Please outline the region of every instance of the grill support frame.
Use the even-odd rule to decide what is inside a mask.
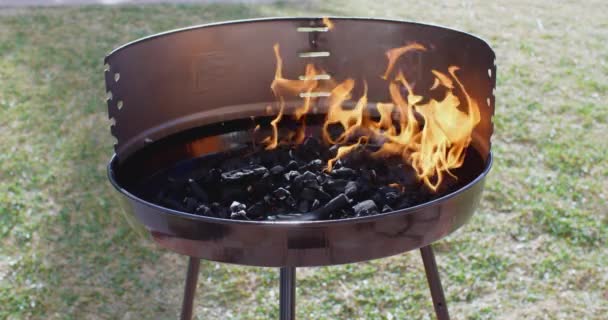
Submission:
[[[432,244],[419,249],[421,254],[437,320],[450,320],[450,318],[444,293],[440,278]],[[280,267],[280,297],[279,320],[296,320],[296,267]],[[189,257],[189,260],[185,285],[184,295],[180,320],[191,320],[193,316],[193,312],[194,300],[200,267],[200,259]]]

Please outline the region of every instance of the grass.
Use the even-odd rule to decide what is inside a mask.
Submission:
[[[0,9],[0,285],[0,319],[174,319],[179,312],[186,258],[156,248],[148,238],[138,236],[125,222],[122,208],[116,205],[117,196],[106,181],[104,169],[113,145],[105,110],[102,57],[114,47],[142,36],[174,28],[214,21],[267,16],[312,15],[381,16],[442,24],[477,34],[488,40],[497,52],[498,78],[494,144],[495,164],[480,208],[469,225],[435,245],[451,312],[458,319],[604,319],[608,311],[608,139],[608,47],[607,4],[603,1],[555,4],[551,1],[511,1],[507,4],[465,1],[415,2],[393,1],[327,1],[258,5],[165,5],[138,7],[102,7],[26,9]],[[419,255],[410,253],[376,261],[336,267],[299,270],[298,316],[307,319],[432,319],[432,309]],[[240,267],[203,262],[195,311],[199,319],[265,319],[278,317],[278,271],[270,269]]]

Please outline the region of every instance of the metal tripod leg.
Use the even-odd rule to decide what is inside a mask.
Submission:
[[[296,279],[296,267],[282,267],[280,270],[280,320],[295,320],[295,311],[296,289],[295,279]]]
[[[438,320],[448,320],[450,319],[442,286],[440,280],[436,262],[432,247],[430,245],[420,248],[422,258],[425,269],[427,279],[430,289],[436,315]]]
[[[181,315],[180,320],[191,320],[193,315],[193,303],[195,295],[198,278],[199,271],[200,267],[200,260],[190,256],[189,260],[186,280]]]

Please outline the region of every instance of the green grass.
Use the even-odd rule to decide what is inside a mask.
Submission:
[[[555,4],[551,1],[511,1],[507,4],[468,1],[414,2],[394,1],[332,1],[292,2],[263,5],[237,5],[55,8],[39,9],[0,9],[0,306],[0,319],[155,319],[176,318],[180,304],[186,258],[156,248],[148,238],[138,236],[125,222],[123,209],[116,204],[117,194],[106,181],[105,166],[113,146],[105,109],[102,58],[112,48],[142,36],[174,28],[214,21],[266,16],[311,15],[380,16],[441,24],[478,34],[490,42],[497,53],[498,78],[494,144],[495,161],[480,208],[468,226],[435,245],[451,312],[459,319],[605,319],[608,309],[608,104],[608,37],[607,2],[599,1]],[[432,319],[432,308],[420,259],[416,252],[371,262],[324,268],[302,268],[298,275],[298,316],[305,319]],[[266,319],[278,317],[278,270],[240,267],[203,262],[195,311],[199,319]]]

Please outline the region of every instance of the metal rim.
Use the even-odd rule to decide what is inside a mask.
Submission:
[[[111,166],[116,163],[117,155],[113,155],[107,167],[107,173],[109,180],[114,188],[129,198],[130,200],[135,201],[152,208],[163,211],[165,213],[175,215],[184,218],[206,222],[220,224],[232,224],[255,225],[275,226],[279,227],[294,226],[302,227],[307,226],[312,226],[316,227],[337,224],[346,224],[369,221],[395,215],[406,215],[427,207],[430,207],[443,202],[458,195],[471,188],[485,178],[491,169],[493,162],[493,157],[491,151],[488,156],[484,170],[474,179],[466,185],[455,191],[433,200],[414,206],[404,209],[387,212],[369,216],[330,220],[306,221],[262,221],[240,220],[234,220],[203,216],[175,210],[161,206],[139,198],[120,186],[114,178],[114,172]]]
[[[104,60],[106,60],[112,55],[124,49],[133,45],[160,37],[195,29],[235,24],[275,21],[296,21],[300,20],[305,21],[319,19],[323,18],[319,16],[315,17],[308,17],[273,17],[246,19],[233,20],[218,22],[203,24],[181,28],[174,29],[143,37],[127,43],[116,48],[107,54]],[[478,36],[462,31],[450,28],[442,25],[429,23],[422,23],[406,20],[383,18],[357,17],[349,17],[327,16],[330,20],[348,20],[371,21],[396,23],[417,25],[440,29],[461,34],[479,40],[487,46],[493,52],[488,42],[484,39]]]

